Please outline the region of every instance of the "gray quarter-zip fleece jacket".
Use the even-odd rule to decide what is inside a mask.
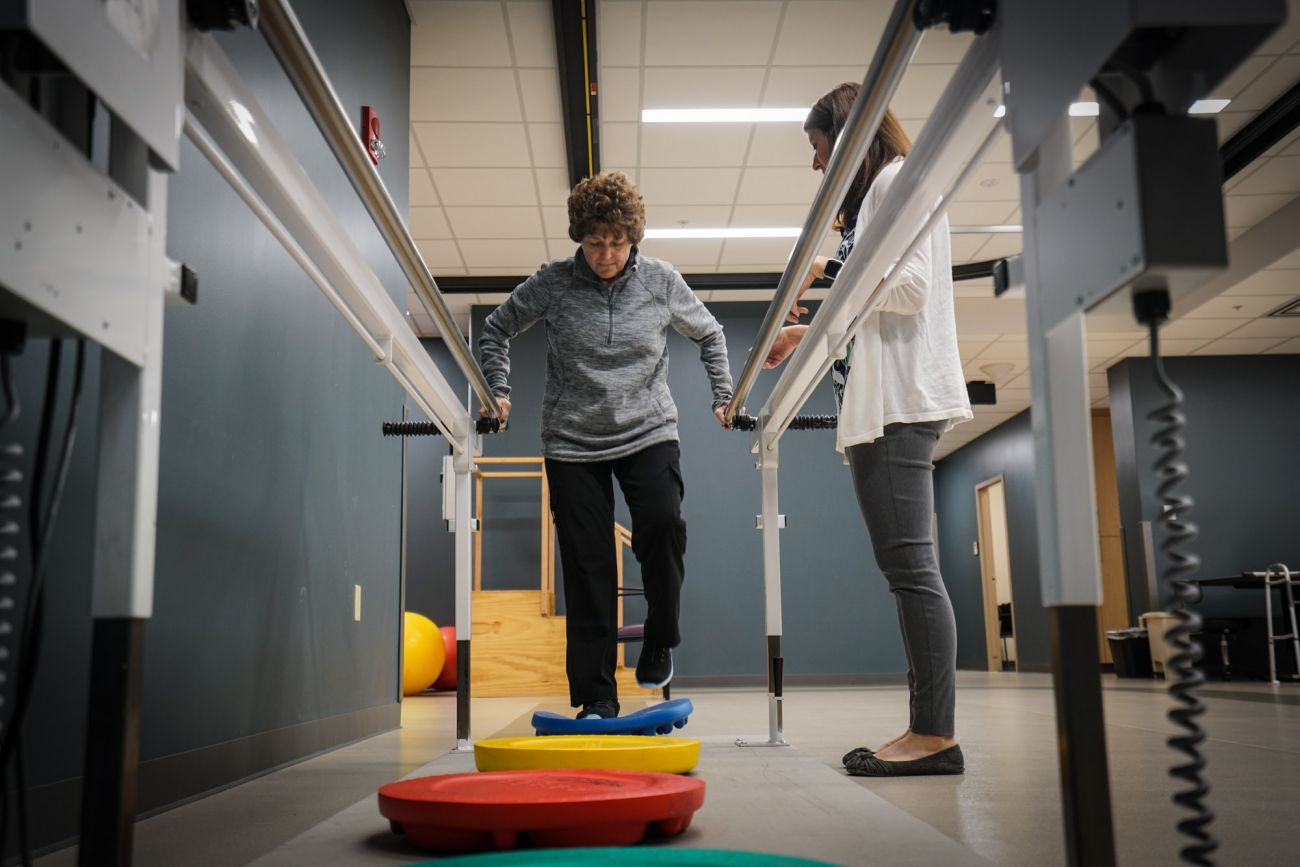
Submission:
[[[678,441],[678,412],[667,385],[668,355],[666,331],[670,326],[699,345],[701,359],[709,378],[715,408],[732,398],[732,385],[723,329],[674,268],[662,260],[639,256],[634,246],[624,272],[607,287],[591,270],[580,250],[571,258],[550,262],[514,290],[508,299],[487,317],[479,342],[481,365],[494,394],[509,397],[509,341],[539,321],[545,322],[547,341],[547,374],[540,421],[543,456],[574,462],[616,459],[661,442]]]

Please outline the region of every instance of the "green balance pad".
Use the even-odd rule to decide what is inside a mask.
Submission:
[[[658,865],[676,865],[680,867],[834,867],[831,863],[786,856],[734,850],[698,849],[673,847],[653,848],[644,847],[598,848],[522,850],[420,862],[410,867],[433,867],[445,864],[491,867],[495,865],[547,865],[551,867],[586,867],[593,865],[635,867]]]

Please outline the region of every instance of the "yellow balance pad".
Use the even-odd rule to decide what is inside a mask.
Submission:
[[[694,739],[661,736],[607,735],[553,735],[486,739],[475,743],[475,760],[478,771],[534,770],[545,769],[589,769],[676,773],[686,773],[694,768],[699,758],[700,742]]]

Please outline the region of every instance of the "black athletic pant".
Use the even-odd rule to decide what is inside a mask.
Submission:
[[[590,462],[567,462],[546,458],[546,467],[562,562],[567,622],[567,668],[572,706],[618,698],[615,676],[616,652],[617,585],[613,480],[617,478],[632,517],[633,551],[640,565],[648,612],[645,627],[645,644],[673,648],[681,642],[678,627],[680,590],[684,575],[686,528],[680,511],[684,493],[677,442],[665,442],[618,459]]]

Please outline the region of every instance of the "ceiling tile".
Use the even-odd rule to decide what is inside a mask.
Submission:
[[[444,203],[448,205],[479,205],[485,201],[500,205],[537,205],[537,199],[532,170],[520,168],[480,169],[452,168],[441,168],[430,170]]]
[[[729,239],[723,249],[722,262],[731,264],[750,263],[768,263],[773,270],[784,270],[797,239],[780,237],[779,239]]]
[[[640,248],[646,255],[667,261],[679,269],[701,265],[711,266],[716,264],[722,245],[722,241],[710,240],[684,240],[650,239],[642,242]]]
[[[745,170],[737,200],[738,204],[766,204],[811,203],[821,181],[820,174],[801,168],[769,168],[757,167]]]
[[[1199,355],[1252,355],[1262,353],[1281,342],[1279,338],[1239,338],[1230,337],[1216,340],[1190,354]]]
[[[567,206],[554,206],[544,205],[541,209],[545,232],[547,238],[564,238],[566,244],[573,244],[567,238],[569,224]]]
[[[1280,305],[1280,301],[1277,296],[1248,296],[1235,294],[1216,297],[1183,315],[1188,318],[1253,319],[1266,314]]]
[[[1214,115],[1219,143],[1223,143],[1249,122],[1255,115],[1254,111],[1225,110]],[[1236,106],[1229,106],[1230,110]]]
[[[891,107],[898,118],[927,118],[932,112],[939,98],[955,70],[957,65],[935,64],[936,65],[910,66],[904,75],[891,103]]]
[[[409,199],[411,207],[439,205],[439,202],[432,183],[426,170],[422,169],[411,169],[409,173]]]
[[[1292,269],[1269,269],[1259,271],[1225,291],[1224,295],[1268,295],[1289,296],[1300,294],[1300,270]]]
[[[411,72],[411,121],[521,121],[518,94],[515,83],[515,72],[510,69],[430,68],[413,68]]]
[[[551,238],[547,240],[547,246],[549,257],[552,260],[567,258],[574,255],[577,248],[577,244],[566,237],[561,238]]]
[[[947,209],[950,226],[1001,225],[1011,224],[1013,216],[1018,209],[1010,202],[952,202]]]
[[[912,64],[959,63],[975,38],[969,33],[954,34],[941,27],[935,27],[927,31],[912,59]]]
[[[528,121],[559,123],[563,121],[558,75],[554,69],[520,69],[518,73],[519,79],[519,91],[522,95],[524,113]]]
[[[526,2],[508,2],[507,9],[515,62],[519,67],[556,67],[552,4],[546,0],[526,0]]]
[[[638,123],[620,123],[602,122],[600,126],[602,163],[614,165],[620,164],[629,165],[637,165],[638,134],[642,125]]]
[[[440,272],[444,273],[449,269],[458,269],[463,268],[463,263],[455,242],[450,240],[417,240],[416,244],[428,268],[436,273]]]
[[[763,106],[782,107],[810,106],[825,94],[843,82],[850,81],[861,83],[865,76],[869,57],[860,48],[858,57],[847,66],[775,66],[770,69],[762,101]],[[790,127],[799,131],[802,125],[791,122]]]
[[[1294,195],[1288,194],[1238,195],[1234,193],[1224,197],[1225,218],[1229,226],[1253,226],[1293,199]]]
[[[1300,245],[1297,249],[1275,261],[1268,267],[1271,269],[1300,269]]]
[[[787,4],[773,60],[777,65],[820,64],[855,64],[861,62],[879,42],[890,13],[892,4],[862,0],[804,0],[800,2]]]
[[[987,337],[976,339],[959,339],[958,342],[960,356],[964,362],[972,359],[977,353],[986,348],[993,342],[992,338]]]
[[[1226,99],[1233,100],[1266,69],[1274,62],[1274,58],[1266,56],[1251,56],[1246,58],[1216,87],[1207,96],[1211,98]]]
[[[1300,354],[1300,338],[1292,339],[1264,351],[1266,354]]]
[[[527,239],[505,240],[461,240],[459,244],[467,265],[474,268],[495,268],[502,269],[497,273],[514,273],[519,268],[535,269],[549,258],[545,243],[542,239]]]
[[[523,125],[512,123],[414,123],[413,128],[430,167],[528,167],[531,163]]]
[[[410,231],[415,239],[445,239],[453,237],[442,208],[434,207],[411,207],[410,212]]]
[[[537,187],[543,205],[567,205],[567,200],[571,191],[567,169],[559,168],[538,168],[535,172],[537,179]],[[635,177],[629,176],[635,183]],[[613,171],[612,168],[605,171]]]
[[[1132,345],[1132,341],[1127,339],[1094,339],[1090,337],[1087,341],[1087,353],[1089,358],[1106,359],[1111,358],[1125,351]],[[1201,336],[1199,335],[1185,335],[1189,336]]]
[[[409,134],[408,150],[410,167],[418,167],[424,165],[423,160],[419,150],[413,130]]]
[[[975,360],[976,364],[992,360],[1028,361],[1028,341],[1024,339],[1002,337],[988,346],[977,355]]]
[[[528,133],[533,159],[533,164],[539,167],[554,168],[552,167],[565,168],[567,164],[564,136],[561,124],[539,123],[529,123]]]
[[[719,204],[730,203],[734,198],[740,169],[681,169],[647,168],[641,171],[640,187],[646,201],[658,204]]]
[[[1289,338],[1300,337],[1300,317],[1274,317],[1257,319],[1249,322],[1232,332],[1229,337],[1233,339],[1240,338],[1274,338],[1278,340]]]
[[[463,67],[510,67],[512,63],[501,4],[485,3],[474,0],[414,0],[412,7],[415,20],[411,27],[411,65],[418,66]]]
[[[638,67],[641,62],[642,38],[642,3],[637,0],[633,2],[616,2],[612,0],[602,0],[597,9],[597,19],[599,39],[598,59],[601,66],[623,66]]]
[[[1023,236],[1019,233],[1002,233],[992,235],[988,243],[979,249],[977,256],[979,260],[998,259],[1018,254],[1023,251]]]
[[[634,68],[611,68],[602,71],[598,82],[599,90],[599,108],[602,121],[621,121],[640,122],[641,100],[641,70]]]
[[[684,108],[751,107],[758,104],[764,77],[764,69],[760,68],[673,67],[663,68],[647,67],[645,71],[644,108]]]
[[[681,205],[661,205],[649,204],[647,208],[647,227],[659,229],[684,227],[697,228],[716,228],[728,226],[732,208],[727,205],[697,206]]]
[[[810,170],[813,152],[806,136],[798,124],[772,123],[754,124],[754,133],[746,164],[750,166],[795,166],[806,167]]]
[[[809,205],[795,203],[791,204],[737,205],[732,216],[731,225],[739,227],[802,227],[808,215]],[[839,238],[838,233],[834,233],[837,245]]]
[[[1240,326],[1248,320],[1212,318],[1202,319],[1182,318],[1171,322],[1161,328],[1161,338],[1194,338],[1213,339],[1222,337]]]
[[[1300,56],[1287,55],[1278,57],[1275,62],[1262,72],[1255,80],[1233,99],[1231,107],[1235,112],[1252,111],[1259,111],[1265,108],[1296,83],[1300,78]]]
[[[950,236],[950,246],[953,263],[961,263],[972,261],[978,252],[994,235],[988,234],[956,234]]]
[[[509,238],[542,238],[542,227],[538,208],[531,206],[509,207],[478,206],[474,207],[447,207],[447,218],[458,239]],[[471,261],[470,266],[476,266],[484,263]],[[462,251],[468,256],[468,251],[462,247]]]
[[[639,170],[633,167],[627,166],[622,167],[608,166],[602,168],[602,173],[620,173],[626,176],[635,184],[640,184],[640,177]]]
[[[747,124],[644,124],[641,133],[641,153],[640,166],[645,167],[669,167],[742,166],[752,126]]]
[[[1009,164],[995,163],[985,163],[975,168],[954,197],[956,201],[1006,201],[1018,203],[1020,196],[1019,182],[1018,177]]]
[[[1234,194],[1250,195],[1259,194],[1292,193],[1300,192],[1300,156],[1279,156],[1270,159],[1233,189]]]
[[[648,66],[673,66],[698,65],[702,57],[717,65],[766,65],[770,56],[782,4],[765,0],[719,0],[715,2],[671,2],[656,0],[648,5],[645,62]]]

